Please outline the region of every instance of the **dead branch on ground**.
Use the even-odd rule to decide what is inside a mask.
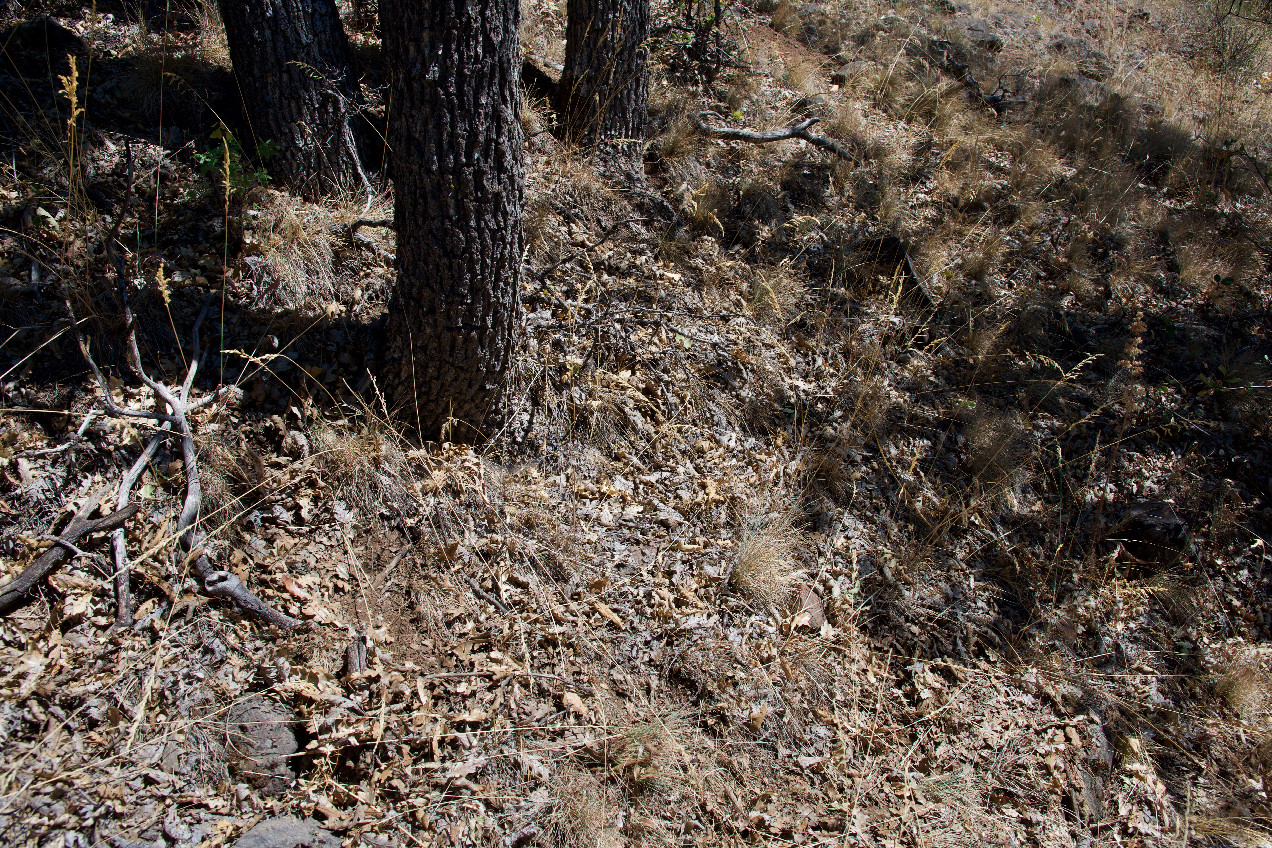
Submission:
[[[708,124],[705,119],[709,117],[724,120],[723,116],[711,111],[700,111],[694,117],[694,123],[701,131],[719,138],[743,141],[755,144],[761,144],[796,138],[807,142],[818,148],[853,162],[858,161],[858,157],[846,148],[831,140],[811,133],[809,129],[821,120],[819,117],[809,117],[785,129],[765,131],[729,128]]]
[[[76,545],[80,538],[96,533],[119,528],[140,509],[138,503],[124,503],[114,512],[102,518],[92,519],[87,518],[97,507],[105,492],[104,488],[81,508],[62,532],[53,539],[54,544],[41,555],[15,578],[0,589],[0,616],[9,614],[20,606],[39,582],[52,573],[73,555],[83,554]]]
[[[126,289],[123,260],[108,242],[108,250],[115,262],[125,320],[125,350],[129,367],[167,408],[168,412],[150,412],[123,407],[116,403],[72,312],[71,315],[80,349],[96,380],[108,413],[117,417],[145,418],[159,422],[162,427],[121,481],[119,492],[121,497],[127,496],[161,440],[170,437],[179,437],[186,483],[186,494],[177,525],[180,553],[208,594],[229,599],[246,613],[283,628],[294,628],[300,622],[270,607],[250,592],[236,575],[213,567],[206,548],[206,535],[199,526],[202,492],[197,456],[189,414],[220,399],[228,389],[222,388],[199,400],[191,400],[190,393],[202,358],[199,342],[199,329],[212,301],[208,299],[195,322],[192,333],[193,349],[189,367],[181,385],[174,389],[150,377],[143,368],[136,337],[135,322]],[[132,608],[128,574],[129,564],[122,534],[113,539],[116,575],[117,626],[130,623]],[[68,311],[73,310],[68,297],[66,304]]]
[[[952,42],[945,40],[934,40],[928,43],[927,55],[939,69],[956,79],[980,102],[992,109],[997,115],[1001,115],[1009,106],[1023,101],[1003,86],[1003,79],[1007,76],[1019,76],[1018,74],[1008,75],[999,78],[998,86],[993,92],[986,94],[972,73],[968,64],[957,57],[957,49]]]

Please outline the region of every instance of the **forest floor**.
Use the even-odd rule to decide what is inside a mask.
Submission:
[[[143,365],[153,378],[180,385],[203,313],[198,396],[234,387],[192,415],[211,557],[303,627],[274,629],[203,593],[173,535],[189,471],[176,448],[161,448],[135,487],[142,510],[126,524],[136,623],[117,629],[108,540],[90,537],[0,628],[0,843],[25,846],[420,845],[1272,845],[1271,457],[1272,202],[1267,181],[1272,102],[1258,30],[1208,17],[1209,4],[1165,0],[867,1],[733,5],[705,60],[683,28],[656,35],[645,183],[628,185],[552,136],[545,102],[527,93],[527,244],[521,329],[504,430],[483,447],[411,443],[365,377],[392,280],[393,230],[350,227],[364,201],[309,205],[262,184],[215,18],[200,5],[29,3],[4,6],[0,172],[0,555],[11,578],[49,549],[66,518],[104,492],[103,515],[153,427],[109,416],[75,339],[68,304],[119,404],[153,410],[155,398],[125,365],[121,290],[134,306]],[[854,156],[850,162],[795,139],[755,146],[704,135],[692,118],[737,128],[781,129],[805,117]],[[562,58],[563,7],[528,1],[522,34],[527,56],[548,71]],[[346,19],[369,102],[381,103],[385,75],[373,26]],[[120,280],[104,245],[127,245]],[[684,7],[655,6],[655,20],[683,21]],[[391,214],[388,189],[364,217]]]

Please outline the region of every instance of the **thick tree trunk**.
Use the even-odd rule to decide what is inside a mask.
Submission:
[[[392,74],[389,127],[390,169],[394,181],[398,281],[386,324],[381,383],[402,419],[427,439],[475,440],[488,436],[499,423],[498,407],[513,345],[522,257],[523,141],[520,120],[520,0],[381,0],[385,55]]]
[[[271,173],[291,189],[309,200],[335,192],[362,189],[364,185],[352,123],[360,101],[357,82],[352,73],[347,41],[334,0],[219,0],[232,61],[256,143],[272,141],[278,148],[266,164]]]
[[[650,0],[571,0],[568,5],[565,67],[560,81],[557,108],[566,137],[577,142],[590,145],[643,139],[646,127],[648,99],[648,48]]]

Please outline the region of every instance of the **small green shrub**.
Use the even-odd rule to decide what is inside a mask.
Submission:
[[[241,197],[254,188],[268,186],[272,178],[262,164],[277,153],[277,143],[268,140],[257,143],[252,156],[248,156],[241,141],[222,125],[213,131],[209,136],[211,143],[205,151],[194,153],[194,161],[203,179],[225,190],[228,195]]]

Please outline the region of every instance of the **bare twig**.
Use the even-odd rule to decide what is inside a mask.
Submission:
[[[477,596],[491,604],[505,614],[509,612],[509,608],[500,600],[480,587],[478,583],[474,578],[468,577],[467,581],[473,591]]]
[[[139,510],[139,505],[131,502],[107,516],[96,519],[87,518],[98,505],[104,490],[81,509],[62,532],[56,536],[55,543],[20,574],[0,589],[0,615],[6,615],[21,606],[28,595],[35,586],[69,559],[72,551],[79,552],[76,542],[84,536],[120,527]]]
[[[17,456],[24,457],[30,457],[52,455],[68,451],[81,441],[92,421],[98,415],[98,410],[94,409],[88,413],[78,430],[63,443],[55,447],[31,450],[20,452]]]
[[[932,59],[938,68],[956,79],[981,102],[1000,116],[1011,104],[1020,102],[1020,98],[1014,97],[1002,84],[1002,76],[995,91],[989,94],[985,94],[979,83],[971,73],[969,65],[957,58],[955,45],[946,40],[932,40],[928,45],[928,58]]]
[[[367,226],[376,227],[395,228],[395,221],[391,218],[372,219],[364,218],[360,218],[349,224],[346,232],[351,239],[361,227]]]
[[[130,491],[160,439],[167,435],[179,437],[187,485],[186,495],[177,525],[179,546],[191,569],[209,594],[229,599],[245,612],[277,626],[291,629],[301,622],[273,609],[251,593],[237,576],[213,567],[206,550],[206,536],[199,527],[202,492],[193,433],[188,417],[190,412],[219,398],[227,390],[223,388],[195,402],[189,397],[201,359],[199,347],[199,329],[211,303],[211,296],[206,301],[193,327],[193,349],[189,369],[181,385],[176,390],[150,377],[144,370],[136,338],[135,323],[126,288],[124,262],[108,239],[107,250],[115,264],[124,311],[126,356],[131,369],[168,409],[166,413],[145,413],[120,406],[115,402],[71,311],[79,346],[103,393],[107,412],[120,417],[145,417],[162,422],[163,428],[121,482],[120,493]],[[117,619],[124,622],[131,617],[131,593],[128,584],[128,560],[123,538],[113,539],[116,565]],[[72,308],[68,296],[65,302],[69,312]]]
[[[361,227],[385,227],[395,229],[395,221],[391,218],[372,219],[363,217],[342,228],[345,235],[354,246],[367,248],[381,258],[391,262],[395,261],[395,255],[385,250],[369,237],[358,232]]]
[[[133,611],[130,581],[130,566],[126,546],[126,535],[124,529],[120,527],[112,532],[111,540],[115,566],[114,583],[116,602],[116,627],[125,627],[131,625],[133,618]],[[117,504],[129,503],[132,490],[141,474],[153,458],[164,436],[162,433],[154,436],[126,474],[122,478],[118,489]],[[170,429],[170,425],[165,423],[162,428],[166,431]]]
[[[823,150],[853,162],[858,161],[858,157],[850,151],[837,143],[826,138],[814,135],[809,131],[811,127],[820,121],[820,117],[809,117],[785,129],[765,131],[758,131],[723,127],[707,123],[706,118],[725,119],[714,111],[703,111],[694,116],[694,123],[701,131],[720,138],[743,141],[755,144],[761,144],[796,138],[807,142]]]

